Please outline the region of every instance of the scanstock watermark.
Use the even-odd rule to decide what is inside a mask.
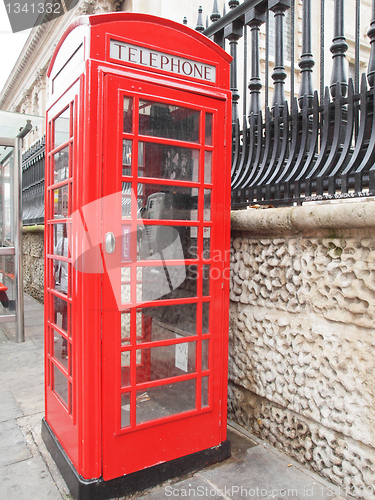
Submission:
[[[51,21],[65,14],[78,4],[78,0],[4,0],[4,3],[9,20],[13,33],[32,28],[35,26]]]

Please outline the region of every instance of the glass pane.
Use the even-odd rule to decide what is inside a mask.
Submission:
[[[202,339],[202,371],[207,370],[208,370],[209,366],[209,341],[208,339],[204,339],[203,341]]]
[[[64,331],[67,332],[68,320],[68,307],[67,301],[59,297],[53,296],[53,302],[52,306],[53,310],[53,314],[52,321]]]
[[[121,304],[126,304],[131,302],[131,288],[130,284],[121,284]]]
[[[130,365],[131,355],[130,351],[125,351],[127,352],[121,352],[121,387],[125,387],[130,385]]]
[[[138,218],[149,219],[190,220],[197,221],[198,193],[198,188],[192,188],[176,186],[169,186],[146,184],[139,184],[138,187],[142,194],[142,199],[138,193],[138,201],[144,203],[138,213]]]
[[[140,134],[192,142],[199,142],[199,123],[200,111],[190,109],[178,106],[148,101],[139,101],[139,132]]]
[[[126,394],[121,394],[121,427],[126,427],[130,426],[130,393],[124,393]]]
[[[136,351],[138,356],[142,353],[143,357],[149,361],[145,366],[146,369],[137,369],[137,384],[181,375],[194,372],[196,367],[195,361],[196,357],[196,342],[183,342],[185,343],[149,348]],[[175,334],[175,338],[181,338],[182,336]]]
[[[184,148],[175,146],[149,143],[140,143],[140,149],[142,156],[140,158],[142,166],[139,164],[138,176],[141,176],[177,180],[198,182],[199,150]]]
[[[125,219],[130,219],[131,217],[131,202],[132,188],[132,184],[127,182],[123,182],[122,185],[122,218]]]
[[[129,97],[124,97],[124,102],[123,123],[123,132],[126,133],[132,133],[132,125],[133,103],[133,98]]]
[[[123,312],[121,315],[121,345],[129,345],[130,343],[130,313],[128,312]]]
[[[212,144],[212,121],[213,115],[208,113],[206,113],[205,128],[205,144],[211,146]]]
[[[204,221],[211,221],[211,190],[205,189],[204,192]]]
[[[14,209],[13,204],[14,198],[13,193],[14,185],[13,181],[14,163],[13,148],[2,147],[0,155],[7,155],[4,159],[2,157],[2,162],[0,165],[0,198],[1,202],[0,207],[1,207],[0,216],[0,228],[1,246],[12,246],[14,242]]]
[[[132,141],[123,139],[123,143],[122,164],[122,175],[125,176],[130,176],[131,174],[132,151]]]
[[[55,219],[62,218],[68,218],[69,202],[69,185],[65,185],[53,190],[54,217]]]
[[[55,253],[56,255],[55,249],[57,249],[60,242],[62,242],[63,238],[67,238],[68,234],[68,227],[66,223],[58,223],[53,225],[53,253]],[[67,254],[64,249],[64,255],[67,256],[69,255],[69,245],[68,241],[66,241],[67,250]],[[62,255],[59,252],[58,255]],[[64,248],[65,246],[65,242],[64,244]]]
[[[181,413],[195,409],[195,403],[196,383],[195,379],[179,382],[147,389],[147,391],[137,391],[137,398],[136,421],[137,424]]]
[[[209,331],[209,317],[210,303],[208,302],[204,302],[202,305],[202,333],[208,333]]]
[[[212,152],[206,151],[205,154],[204,176],[204,182],[207,183],[211,183],[212,160]]]
[[[196,334],[196,304],[177,304],[169,306],[161,306],[144,308],[137,311],[141,318],[139,322],[137,320],[137,342],[151,342],[176,338],[176,335],[188,337]]]
[[[51,365],[53,366],[53,381],[54,379],[53,388],[54,391],[60,399],[65,405],[67,408],[68,404],[68,382],[66,377],[55,365]]]
[[[202,408],[210,406],[209,405],[209,381],[209,377],[202,377],[201,382],[201,406]]]
[[[69,146],[68,146],[53,155],[54,175],[54,183],[57,183],[69,178]]]
[[[0,281],[9,288],[5,291],[0,292],[0,315],[15,315],[16,285],[14,277],[15,273],[15,259],[14,255],[2,255],[0,258]]]
[[[210,294],[210,273],[211,267],[208,265],[204,265],[203,268],[203,291],[202,289],[203,296],[209,296]]]
[[[192,249],[196,248],[197,244],[196,231],[197,227],[179,226],[172,227],[170,226],[150,226],[146,225],[140,229],[138,237],[139,249],[138,259],[161,259],[165,260],[172,259],[192,259]]]
[[[197,287],[196,284],[196,269],[192,269],[193,266],[171,266],[161,266],[139,267],[137,272],[139,282],[137,282],[137,302],[170,299],[192,297],[196,296]]]
[[[52,330],[53,334],[53,355],[66,369],[68,372],[68,344],[67,339],[60,335],[56,330]]]
[[[203,230],[203,257],[204,259],[208,259],[210,258],[211,246],[211,228],[209,227],[204,227]]]
[[[54,146],[55,148],[62,144],[68,140],[70,136],[70,108],[68,107],[65,111],[60,114],[54,121]]]

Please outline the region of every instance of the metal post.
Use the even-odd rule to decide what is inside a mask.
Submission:
[[[311,47],[311,0],[303,0],[303,12],[302,19],[303,23],[302,40],[302,53],[301,58],[298,64],[301,70],[301,82],[299,94],[299,101],[300,107],[302,107],[303,97],[306,93],[308,100],[309,106],[311,105],[313,98],[313,93],[314,91],[312,81],[312,69],[315,63],[312,56]]]
[[[21,171],[22,167],[21,156],[21,150],[22,138],[18,137],[15,139],[14,152],[14,163],[13,186],[14,214],[14,222],[15,274],[16,308],[16,342],[20,343],[25,341],[24,322],[24,306],[23,283],[23,257],[22,234],[22,200]]]
[[[334,99],[336,94],[335,90],[337,81],[340,83],[341,95],[345,96],[347,92],[347,78],[345,64],[346,55],[345,54],[348,48],[344,34],[344,0],[335,0],[334,5],[334,36],[330,50],[332,54],[333,62],[330,90],[332,96]]]
[[[370,39],[371,49],[367,75],[368,82],[371,88],[374,86],[375,82],[375,25],[375,0],[373,0],[372,5],[372,19],[370,24],[370,28],[367,33],[367,34]]]
[[[261,108],[260,95],[262,86],[261,82],[260,73],[259,46],[259,37],[260,27],[266,20],[265,12],[260,12],[258,9],[254,8],[248,11],[245,15],[245,24],[249,25],[251,33],[251,75],[248,87],[250,91],[250,95],[249,116],[253,113],[258,114]]]

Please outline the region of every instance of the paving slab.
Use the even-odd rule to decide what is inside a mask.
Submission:
[[[0,423],[0,468],[11,464],[25,460],[32,457],[32,455],[28,447],[24,436],[15,419],[11,419]]]
[[[22,416],[23,414],[13,395],[10,391],[4,391],[0,393],[0,423],[8,420],[17,418]]]
[[[8,500],[58,500],[63,498],[51,477],[47,467],[39,455],[27,460],[9,465],[5,467],[0,467],[0,498]]]

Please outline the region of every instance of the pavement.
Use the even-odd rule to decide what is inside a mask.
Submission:
[[[0,323],[0,499],[13,500],[58,500],[72,498],[65,483],[41,438],[41,421],[44,415],[43,305],[29,296],[25,296],[25,311],[26,341],[20,344],[15,342],[15,323]],[[229,500],[247,498],[269,500],[281,500],[289,497],[298,500],[336,500],[349,497],[340,489],[273,448],[230,421],[227,432],[232,446],[232,457],[189,476],[169,481],[159,486],[131,497],[146,500],[155,500],[179,497],[221,499]]]

